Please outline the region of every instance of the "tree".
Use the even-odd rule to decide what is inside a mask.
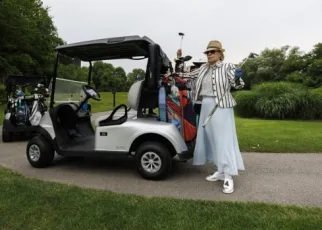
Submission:
[[[0,46],[0,80],[3,81],[5,76],[9,74],[22,74],[47,75],[51,74],[54,57],[54,47],[65,42],[58,36],[57,31],[48,12],[48,8],[43,7],[43,3],[39,0],[2,0],[0,3],[0,29],[1,33]]]
[[[129,89],[131,85],[135,82],[139,80],[143,80],[145,78],[145,74],[146,74],[144,70],[139,68],[136,68],[131,71],[133,72],[128,73],[127,78],[127,88]]]

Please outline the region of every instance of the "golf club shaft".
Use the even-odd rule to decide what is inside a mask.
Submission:
[[[249,58],[247,57],[242,63],[240,66],[240,68],[246,63]]]

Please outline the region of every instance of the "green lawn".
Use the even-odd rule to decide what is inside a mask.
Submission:
[[[322,122],[316,121],[278,121],[254,119],[247,119],[236,117],[236,125],[240,147],[242,151],[251,152],[312,152],[322,152]]]
[[[4,113],[5,105],[1,105],[0,103],[0,125],[2,125],[4,117]]]
[[[290,206],[271,205],[260,203],[219,202],[203,201],[181,200],[166,198],[146,198],[138,196],[123,195],[110,192],[85,189],[61,184],[41,181],[26,178],[9,170],[0,168],[0,229],[7,229],[106,229],[211,229],[319,229],[322,225],[322,209]]]
[[[92,112],[98,112],[107,111],[113,109],[113,94],[110,92],[102,92],[104,93],[100,93],[102,100],[100,101],[96,101],[91,99],[90,102],[92,106]],[[127,93],[119,92],[117,92],[115,96],[115,102],[116,106],[120,104],[124,104],[127,105]]]

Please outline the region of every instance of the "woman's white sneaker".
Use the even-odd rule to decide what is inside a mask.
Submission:
[[[212,182],[220,180],[224,180],[225,178],[224,174],[223,173],[215,172],[215,173],[206,177],[206,180]]]
[[[224,179],[223,190],[222,189],[223,193],[229,194],[234,192],[234,184],[233,179],[229,178],[226,178]]]

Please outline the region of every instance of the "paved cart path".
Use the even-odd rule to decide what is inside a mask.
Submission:
[[[25,154],[26,146],[26,141],[17,141],[12,143],[0,143],[0,166],[10,168],[28,177],[51,181],[77,185],[82,187],[100,189],[123,193],[129,193],[150,196],[164,196],[178,198],[203,199],[208,200],[253,201],[276,203],[315,206],[322,206],[322,154],[262,153],[243,153],[246,170],[239,176],[235,178],[235,190],[233,194],[228,195],[221,193],[222,182],[208,182],[203,178],[214,171],[210,165],[200,167],[192,166],[190,162],[176,164],[170,177],[166,180],[157,182],[144,180],[137,174],[132,160],[97,160],[93,159],[69,160],[57,156],[53,165],[44,169],[36,169],[31,167],[27,161]],[[94,114],[93,119],[95,119],[104,113]]]

